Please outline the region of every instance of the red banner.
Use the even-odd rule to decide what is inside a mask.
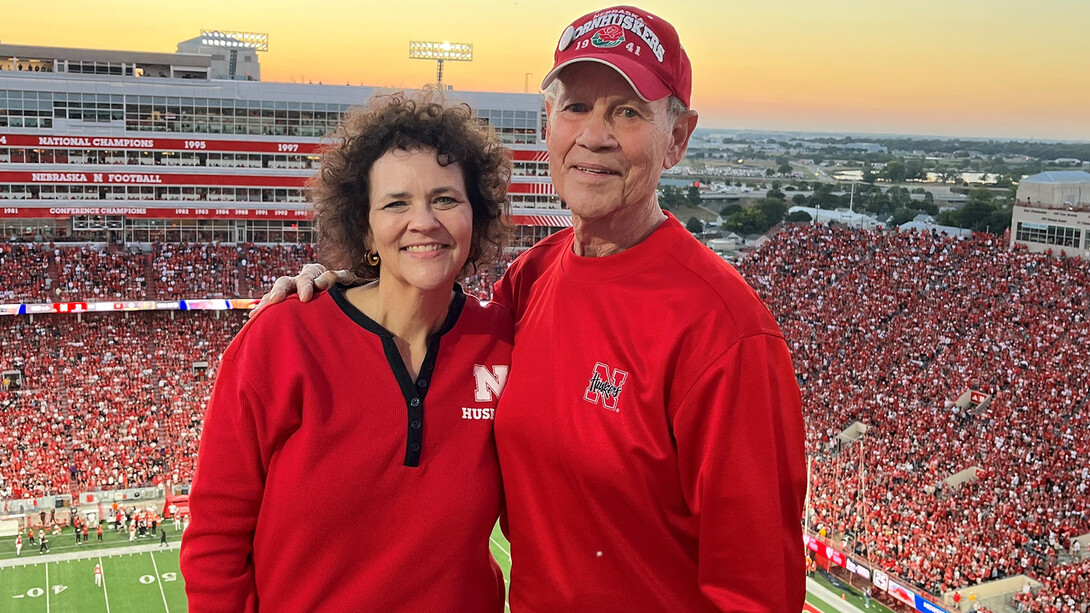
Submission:
[[[540,177],[545,182],[523,183],[511,183],[508,189],[508,193],[513,194],[548,195],[557,195],[554,187],[547,177]]]
[[[915,608],[915,600],[912,593],[906,587],[889,578],[886,590],[890,595],[904,603]]]
[[[177,173],[160,171],[144,172],[106,171],[102,172],[74,171],[64,172],[50,171],[46,172],[0,172],[0,183],[19,184],[73,184],[96,185],[148,185],[229,186],[278,187],[303,187],[307,176]],[[555,195],[556,191],[551,182],[542,176],[542,182],[524,183],[512,183],[508,190],[510,194]]]
[[[179,138],[73,136],[47,136],[12,134],[0,134],[0,146],[15,147],[80,149],[103,150],[141,150],[217,152],[271,153],[282,154],[317,154],[321,145],[317,142],[295,142],[268,140],[255,141],[217,140],[201,138]]]
[[[513,150],[513,159],[516,161],[528,161],[547,162],[549,158],[547,150]]]
[[[124,216],[128,218],[199,219],[274,219],[309,220],[312,214],[307,208],[283,209],[222,207],[216,208],[206,206],[198,207],[168,207],[158,208],[131,206],[72,206],[36,207],[0,207],[0,218],[67,218],[74,215],[85,216]]]
[[[843,554],[832,547],[833,546],[826,545],[825,552],[825,556],[833,563],[839,566],[844,567],[846,564],[846,558]]]
[[[228,186],[279,187],[303,187],[307,177],[299,176],[219,174],[199,174],[156,172],[124,172],[118,171],[108,172],[52,172],[0,172],[0,183],[21,184],[77,184],[100,185],[148,185]]]
[[[261,140],[221,140],[196,137],[192,138],[167,138],[136,136],[113,137],[52,135],[46,136],[18,134],[0,134],[0,147],[19,147],[101,150],[139,150],[262,153],[311,155],[320,153],[322,143],[312,140],[308,142],[296,142],[265,137]],[[512,150],[513,160],[548,162],[548,154],[546,150],[524,149]]]

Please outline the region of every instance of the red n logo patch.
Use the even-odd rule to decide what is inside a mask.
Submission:
[[[615,412],[620,410],[617,407],[618,398],[628,377],[628,372],[616,368],[611,373],[608,366],[598,361],[594,367],[592,376],[584,393],[584,399],[595,404],[601,403],[605,408]]]

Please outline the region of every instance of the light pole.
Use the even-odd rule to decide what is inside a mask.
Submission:
[[[445,61],[473,61],[473,46],[469,43],[457,43],[429,41],[409,41],[409,59],[416,59],[435,60],[437,64],[437,77],[436,84],[438,89],[442,89],[443,66]]]

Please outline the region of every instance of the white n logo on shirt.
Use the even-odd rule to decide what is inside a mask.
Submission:
[[[475,381],[475,389],[474,400],[480,402],[489,402],[499,397],[506,383],[509,371],[509,365],[497,365],[490,369],[486,365],[475,364],[473,368],[473,374]]]

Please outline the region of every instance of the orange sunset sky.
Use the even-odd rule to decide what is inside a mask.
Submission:
[[[1090,0],[822,0],[646,0],[639,5],[669,20],[677,27],[694,65],[693,106],[701,112],[701,127],[1090,140]],[[456,89],[516,92],[534,91],[550,66],[558,34],[576,17],[607,5],[585,0],[544,1],[332,0],[183,0],[45,1],[28,4],[0,0],[0,42],[19,44],[173,52],[177,42],[194,37],[202,28],[268,32],[271,50],[260,56],[263,80],[416,87],[434,80],[434,62],[407,59],[408,40],[445,40],[474,43],[473,63],[447,63],[444,80]]]

